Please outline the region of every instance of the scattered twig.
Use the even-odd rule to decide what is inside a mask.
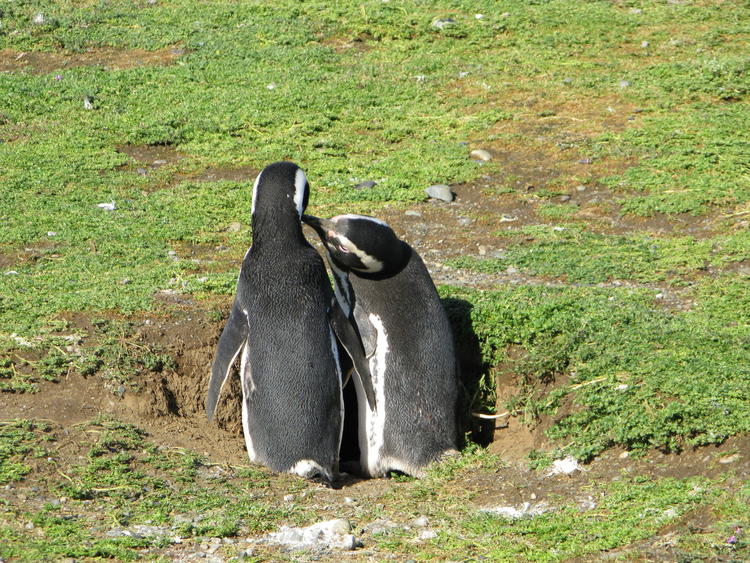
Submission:
[[[507,411],[502,413],[496,414],[488,414],[482,413],[472,412],[472,416],[476,417],[481,419],[492,420],[511,415],[511,411]]]
[[[574,385],[569,388],[572,390],[577,389],[584,386],[593,384],[601,382],[606,380],[607,378],[603,376],[603,377],[596,378],[592,380],[584,382]]]

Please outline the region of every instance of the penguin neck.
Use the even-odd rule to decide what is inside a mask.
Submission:
[[[253,235],[253,248],[259,250],[265,247],[271,248],[286,247],[293,245],[308,245],[302,230],[302,225],[296,210],[291,213],[277,210],[264,211],[256,210],[252,217],[251,223]]]

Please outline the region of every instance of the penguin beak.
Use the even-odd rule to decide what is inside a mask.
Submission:
[[[306,224],[313,228],[325,241],[327,237],[326,233],[333,230],[333,222],[329,220],[316,217],[311,215],[303,214],[302,217],[302,221]]]

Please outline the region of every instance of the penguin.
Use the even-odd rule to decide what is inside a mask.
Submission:
[[[276,162],[263,169],[256,178],[253,188],[251,218],[253,242],[243,259],[236,287],[236,294],[229,316],[218,343],[209,383],[206,404],[207,418],[212,419],[221,390],[228,379],[233,365],[239,355],[242,396],[242,426],[249,459],[277,471],[331,482],[337,474],[343,415],[342,379],[335,325],[337,307],[323,260],[303,235],[301,219],[309,198],[309,187],[304,171],[292,162]]]
[[[394,470],[417,477],[425,476],[425,467],[447,455],[456,455],[459,440],[457,418],[459,394],[458,368],[452,329],[431,277],[418,253],[398,237],[385,222],[368,216],[345,214],[327,220],[303,214],[303,221],[315,230],[323,242],[335,282],[336,298],[344,314],[351,320],[361,339],[366,356],[367,367],[356,369],[364,375],[354,379],[358,400],[360,470],[365,476],[382,477]],[[367,381],[374,389],[374,402],[366,401],[362,381]]]

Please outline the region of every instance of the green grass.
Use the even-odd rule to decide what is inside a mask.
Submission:
[[[449,260],[451,266],[486,273],[501,272],[512,266],[532,275],[563,279],[572,283],[594,284],[616,280],[632,280],[640,282],[654,282],[666,280],[678,285],[683,284],[685,279],[709,268],[726,266],[750,259],[750,237],[747,230],[706,239],[690,236],[660,236],[643,234],[615,235],[593,233],[580,226],[569,224],[564,226],[538,225],[497,233],[502,237],[526,235],[526,244],[511,244],[502,258],[484,259],[468,256]]]
[[[100,417],[74,430],[95,437],[82,462],[68,467],[66,460],[60,465],[54,438],[45,434],[51,428],[29,421],[18,421],[0,426],[3,448],[0,454],[0,483],[16,481],[29,474],[28,461],[42,456],[53,471],[44,484],[55,498],[66,497],[66,503],[47,504],[38,509],[30,506],[5,507],[6,520],[0,523],[0,556],[29,561],[66,557],[107,558],[130,560],[138,558],[137,548],[168,545],[171,537],[231,537],[270,530],[280,522],[302,522],[309,518],[305,510],[294,505],[275,503],[272,498],[257,498],[267,486],[270,473],[250,466],[237,474],[232,470],[225,472],[226,477],[215,479],[199,473],[205,466],[204,459],[190,451],[163,449],[147,440],[142,430],[107,417]],[[161,528],[167,536],[118,537],[106,532],[138,525]],[[31,522],[38,533],[30,534],[7,522],[8,517],[15,523]],[[39,447],[51,440],[48,449],[40,453]]]
[[[443,288],[444,294],[471,302],[471,319],[484,358],[490,366],[505,359],[506,348],[515,344],[527,352],[513,367],[522,384],[522,390],[507,407],[531,421],[543,414],[555,414],[563,402],[573,408],[546,432],[560,445],[559,455],[569,454],[586,461],[614,445],[641,452],[654,448],[680,452],[683,447],[722,443],[729,436],[750,432],[750,404],[744,390],[750,383],[748,336],[750,317],[734,308],[748,305],[746,295],[750,287],[747,280],[720,279],[704,288],[697,306],[689,312],[672,312],[657,307],[653,291],[624,289],[512,287],[483,292]],[[540,392],[540,384],[561,379],[548,395]]]
[[[320,215],[359,211],[375,215],[417,204],[427,184],[472,182],[484,174],[494,179],[481,196],[530,207],[542,223],[495,233],[501,256],[483,261],[466,254],[450,264],[489,275],[514,269],[556,287],[511,285],[486,290],[440,288],[463,347],[479,352],[467,399],[477,410],[494,408],[493,368],[513,354],[519,392],[504,406],[527,422],[555,419],[547,432],[553,451],[534,452],[535,467],[567,453],[587,461],[616,446],[642,453],[718,443],[750,432],[750,356],[748,205],[750,201],[749,82],[747,48],[750,6],[735,0],[719,3],[526,1],[354,2],[256,2],[131,1],[0,0],[0,45],[14,61],[22,51],[77,57],[105,46],[127,63],[0,71],[0,400],[14,401],[74,372],[135,392],[142,374],[174,368],[174,351],[134,340],[132,321],[101,321],[87,335],[63,325],[60,315],[83,312],[94,318],[137,320],[154,310],[163,291],[191,294],[199,311],[234,291],[237,265],[251,241],[248,226],[252,179],[203,181],[204,172],[224,168],[260,169],[273,160],[292,159],[304,166],[312,186],[311,211]],[[0,423],[0,486],[35,482],[74,507],[16,505],[0,499],[0,557],[19,560],[135,558],[165,539],[106,537],[109,528],[140,524],[176,527],[185,538],[260,533],[283,523],[312,523],[318,513],[306,504],[279,504],[274,487],[309,487],[250,467],[216,484],[204,478],[205,460],[190,452],[161,451],[137,428],[104,418],[82,427],[89,437],[76,464],[54,468],[50,428],[37,420]],[[419,506],[441,525],[439,537],[416,548],[407,532],[394,532],[377,541],[377,550],[420,559],[475,557],[556,561],[622,548],[676,526],[678,555],[686,560],[747,557],[747,539],[725,544],[736,525],[746,527],[747,482],[698,479],[648,481],[633,475],[595,489],[604,498],[595,512],[579,512],[569,498],[538,519],[509,522],[471,512],[469,491],[444,489],[476,474],[493,476],[503,461],[474,449],[433,471],[426,480],[394,479],[394,490],[359,516],[364,521]],[[550,201],[580,183],[612,193],[598,211],[615,220],[612,227],[589,214],[585,195],[577,206]],[[161,167],[128,158],[124,145],[163,147],[172,156]],[[182,51],[170,64],[134,64],[135,49]],[[710,510],[711,524],[697,534],[679,527],[692,510]],[[546,182],[534,170],[563,168],[584,156],[594,161]],[[471,149],[488,146],[497,158],[480,165],[467,158]],[[356,191],[351,186],[367,178],[378,181],[375,189]],[[45,534],[36,536],[12,522],[30,522]],[[518,182],[536,184],[532,195],[517,192]],[[448,17],[456,22],[440,30],[432,22]],[[676,306],[656,293],[676,293]],[[107,212],[97,204],[113,201],[117,209]],[[529,155],[519,164],[506,155]]]

